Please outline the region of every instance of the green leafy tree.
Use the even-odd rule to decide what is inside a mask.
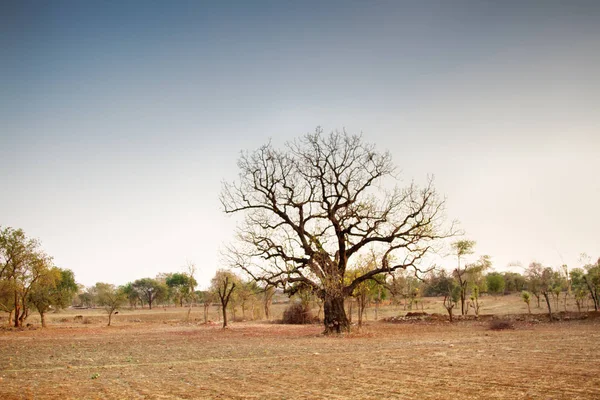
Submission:
[[[122,290],[126,297],[128,301],[130,308],[136,308],[137,304],[140,300],[139,294],[137,290],[133,287],[133,283],[130,282],[122,286]]]
[[[585,266],[587,272],[584,276],[584,280],[594,303],[594,307],[595,311],[598,311],[600,307],[600,258],[595,264],[589,264]]]
[[[45,276],[48,271],[52,266],[52,258],[42,251],[38,240],[27,237],[21,229],[8,228],[0,228],[0,278],[2,285],[3,298],[8,294],[12,298],[8,303],[5,298],[3,308],[7,308],[8,304],[12,308],[9,313],[9,324],[12,323],[11,319],[14,314],[14,327],[21,327],[29,314],[30,294],[39,279]]]
[[[530,305],[531,300],[531,296],[529,292],[525,291],[522,291],[521,296],[522,300],[526,303],[528,309],[528,313],[531,314]]]
[[[155,279],[149,278],[144,278],[134,281],[132,284],[133,289],[137,292],[138,296],[142,299],[149,305],[149,309],[152,309],[152,305],[156,302],[166,298],[168,293],[167,286]]]
[[[491,272],[486,275],[487,289],[489,293],[496,295],[504,293],[505,287],[505,282],[504,277],[501,273],[495,272]]]
[[[113,284],[101,283],[97,283],[96,285],[98,300],[98,304],[104,307],[105,312],[108,314],[108,326],[112,325],[111,324],[113,314],[123,305],[127,302],[127,296],[123,287],[117,287]]]
[[[460,289],[460,296],[461,314],[465,316],[468,312],[468,306],[465,302],[469,296],[469,288],[478,287],[478,292],[484,284],[485,286],[485,281],[483,278],[483,273],[492,266],[490,257],[486,255],[482,256],[474,263],[464,263],[461,266],[461,262],[466,255],[473,254],[473,249],[476,243],[475,241],[467,240],[460,240],[453,243],[452,246],[457,257],[457,268],[452,272]]]
[[[461,314],[465,315],[467,311],[466,307],[467,289],[468,281],[467,277],[468,267],[467,265],[461,266],[462,259],[467,255],[473,254],[473,249],[476,243],[475,241],[469,240],[460,240],[453,243],[452,246],[457,257],[457,267],[454,271],[454,275],[458,282],[460,293]]]
[[[581,268],[576,268],[570,271],[571,285],[578,312],[580,312],[585,303],[586,298],[589,294],[587,284],[585,278],[586,272]]]
[[[358,328],[362,327],[366,307],[373,301],[375,300],[380,292],[382,286],[385,278],[382,276],[366,281],[364,281],[355,287],[352,295],[356,300],[357,304]],[[355,279],[355,277],[365,273],[365,270],[370,270],[371,266],[367,262],[366,265],[349,271],[347,277],[351,280]]]
[[[552,321],[552,313],[550,299],[554,282],[555,273],[550,267],[543,267],[539,262],[533,262],[527,267],[526,274],[531,282],[536,282],[536,288],[546,301],[550,321]]]
[[[514,272],[504,272],[503,275],[505,283],[505,291],[510,293],[521,292],[525,289],[527,282],[526,278],[522,274]]]
[[[70,304],[74,294],[78,291],[78,287],[75,281],[73,272],[69,270],[64,270],[56,267],[52,267],[44,271],[33,285],[29,294],[29,302],[33,305],[40,315],[42,327],[46,327],[46,321],[45,317],[46,313],[53,309],[58,310],[66,307]]]
[[[566,278],[562,275],[560,271],[553,271],[550,286],[550,292],[555,300],[556,310],[558,311],[559,307],[560,295],[564,292],[568,293],[568,282]],[[566,297],[565,299],[565,312],[566,310]]]
[[[193,290],[197,283],[193,277],[186,273],[175,273],[169,274],[166,278],[166,285],[168,286],[176,301],[183,308],[183,302],[187,299],[189,300],[194,292]]]
[[[479,315],[479,311],[482,303],[479,300],[480,295],[478,286],[474,286],[471,291],[470,300],[469,306],[473,308],[476,316],[478,317]]]

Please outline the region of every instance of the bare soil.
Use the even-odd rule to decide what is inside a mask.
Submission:
[[[88,323],[54,323],[48,329],[0,330],[0,399],[7,399],[308,399],[600,399],[600,318],[549,323],[541,321],[513,321],[514,329],[497,331],[489,329],[490,321],[414,321],[403,323],[368,322],[361,332],[338,337],[323,337],[321,325],[292,326],[263,323],[235,323],[226,331],[217,326],[177,321],[149,322],[120,322],[109,328],[99,316],[99,321]]]

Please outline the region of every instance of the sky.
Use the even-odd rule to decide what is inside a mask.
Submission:
[[[206,287],[217,268],[224,267],[219,251],[232,239],[236,221],[223,213],[218,197],[223,182],[236,179],[239,151],[255,149],[271,140],[277,147],[320,126],[327,132],[338,129],[360,134],[381,151],[390,151],[404,183],[424,181],[433,174],[437,190],[447,198],[447,218],[459,220],[467,238],[477,241],[474,256],[490,254],[496,270],[523,270],[510,264],[538,261],[550,266],[580,266],[579,255],[584,252],[596,259],[600,254],[600,3],[594,1],[411,1],[302,1],[54,2],[0,1],[0,226],[22,228],[29,236],[38,238],[59,267],[72,269],[80,283],[88,286],[100,281],[119,284],[160,273],[183,271],[188,261],[197,264],[199,287]],[[456,261],[450,256],[441,266],[452,267]]]

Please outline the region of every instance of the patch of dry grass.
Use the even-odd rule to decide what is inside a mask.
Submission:
[[[259,323],[239,323],[224,331],[218,327],[182,323],[122,322],[113,327],[77,324],[71,326],[57,325],[45,330],[0,332],[0,398],[73,399],[113,398],[118,399],[275,398],[304,399],[374,399],[378,398],[427,399],[459,398],[464,399],[523,399],[527,398],[580,399],[598,399],[600,395],[597,361],[600,356],[598,344],[600,320],[538,323],[515,322],[516,330],[497,332],[487,330],[487,322],[479,321],[404,324],[368,323],[361,332],[339,337],[322,337],[320,325],[296,326]]]

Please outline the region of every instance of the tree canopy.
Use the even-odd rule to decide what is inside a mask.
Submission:
[[[423,188],[412,183],[401,189],[397,184],[397,171],[388,152],[379,152],[359,136],[336,131],[328,135],[318,130],[286,144],[284,149],[278,149],[269,143],[250,153],[243,153],[238,161],[239,177],[237,181],[224,184],[220,198],[225,212],[231,214],[242,214],[245,218],[238,228],[237,242],[228,248],[227,253],[230,263],[245,270],[256,280],[289,290],[295,282],[310,286],[324,302],[326,332],[339,332],[349,328],[343,305],[346,298],[363,282],[398,269],[418,268],[436,240],[453,235],[453,226],[444,227],[444,202],[436,193],[431,178]],[[379,258],[371,268],[348,280],[346,274],[351,260],[367,250],[375,252]]]

